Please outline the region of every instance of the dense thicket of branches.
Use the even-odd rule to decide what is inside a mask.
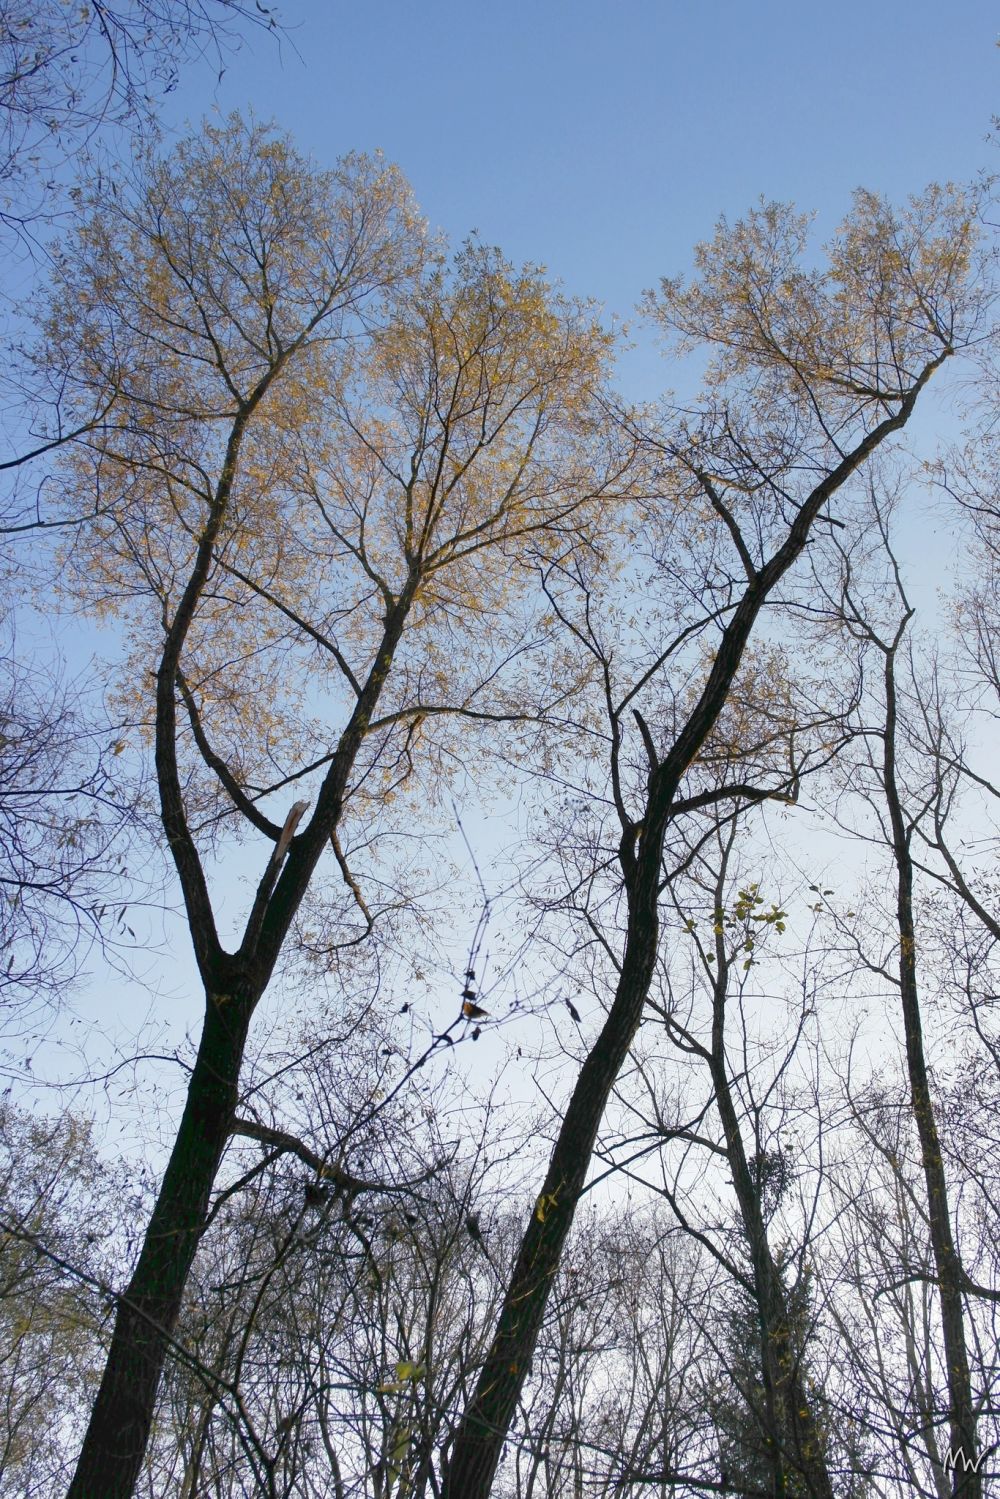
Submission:
[[[21,375],[24,390],[59,391],[59,439],[29,469],[57,479],[54,551],[33,554],[72,606],[121,630],[104,716],[11,664],[0,704],[0,994],[11,1016],[62,1006],[85,954],[125,920],[127,864],[166,862],[198,976],[201,1029],[182,1061],[185,1090],[155,1182],[127,1183],[83,1117],[0,1109],[0,1494],[522,1499],[735,1493],[750,1499],[980,1498],[997,1466],[997,1020],[996,801],[989,747],[997,716],[995,436],[981,412],[995,388],[990,247],[978,194],[934,186],[901,209],[861,192],[822,258],[791,208],[763,205],[698,248],[690,281],[665,280],[645,304],[673,350],[708,356],[702,397],[686,406],[625,407],[613,390],[614,340],[591,308],[474,240],[452,255],[427,235],[401,174],[379,159],[351,156],[322,172],[276,131],[231,118],[163,151],[138,151],[128,178],[79,190]],[[969,442],[932,471],[965,567],[948,617],[920,611],[907,578],[908,422],[956,366],[968,403]],[[87,9],[110,49],[93,114],[139,107],[120,79],[140,23],[200,47],[209,6]],[[518,805],[503,861],[477,829],[479,803],[502,794]],[[86,112],[60,126],[69,152],[90,127]],[[11,58],[28,32],[11,18]]]

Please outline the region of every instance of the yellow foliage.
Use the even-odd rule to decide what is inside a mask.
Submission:
[[[235,119],[204,128],[162,160],[150,159],[131,186],[92,195],[90,217],[63,248],[46,330],[48,367],[64,371],[78,410],[105,409],[104,419],[62,456],[60,477],[68,509],[96,511],[92,524],[65,548],[62,586],[89,609],[125,617],[130,637],[118,703],[143,732],[150,730],[150,672],[205,550],[207,559],[181,661],[184,700],[243,787],[274,780],[274,766],[320,759],[330,744],[329,718],[353,704],[362,683],[394,662],[389,707],[465,702],[488,670],[470,646],[470,626],[488,616],[493,650],[508,631],[512,651],[523,628],[516,609],[530,560],[545,548],[561,556],[614,524],[614,500],[629,487],[593,393],[605,374],[613,343],[588,306],[561,296],[534,266],[516,269],[495,250],[470,242],[449,262],[429,243],[402,177],[378,158],[348,157],[330,173],[314,170],[279,134]],[[386,620],[398,605],[407,617],[407,639],[385,652]],[[367,789],[387,798],[400,773],[388,763]]]

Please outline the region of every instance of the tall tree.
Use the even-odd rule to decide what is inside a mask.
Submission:
[[[179,883],[205,997],[204,1025],[181,1122],[140,1256],[119,1305],[108,1362],[71,1492],[75,1498],[131,1494],[148,1435],[159,1376],[234,1115],[246,1036],[321,860],[329,850],[367,930],[369,909],[344,856],[339,830],[346,815],[368,816],[406,773],[417,741],[450,713],[476,724],[540,710],[517,679],[525,611],[503,612],[519,591],[516,560],[527,539],[550,534],[554,545],[573,545],[579,525],[619,480],[623,460],[595,435],[592,398],[610,343],[588,312],[556,297],[533,268],[518,273],[495,252],[470,244],[449,267],[431,254],[399,174],[379,162],[352,157],[330,174],[312,171],[280,137],[234,120],[149,163],[133,190],[95,196],[87,225],[65,245],[48,329],[48,357],[73,372],[79,402],[115,395],[104,422],[79,438],[63,469],[68,496],[101,495],[103,516],[74,545],[72,563],[85,596],[129,615],[135,644],[131,692],[138,718],[151,716],[161,821]],[[207,852],[243,835],[270,844],[237,946],[221,941]],[[491,638],[465,645],[463,622],[491,613]],[[311,675],[305,703],[289,668],[293,652]],[[266,801],[291,786],[310,792],[287,810]]]
[[[664,842],[672,821],[693,807],[747,793],[725,784],[696,795],[698,757],[723,712],[758,619],[829,514],[828,506],[872,455],[905,426],[930,378],[970,335],[977,314],[970,205],[960,195],[934,188],[899,215],[873,194],[860,194],[823,270],[801,269],[806,221],[784,209],[765,206],[698,249],[698,277],[690,287],[667,281],[650,305],[662,324],[712,351],[708,399],[698,415],[683,414],[655,440],[661,456],[663,505],[700,505],[704,521],[730,550],[721,571],[729,577],[728,596],[711,617],[718,636],[693,686],[674,696],[673,722],[651,727],[638,704],[686,636],[665,640],[645,672],[621,690],[605,669],[609,791],[621,828],[617,857],[627,919],[613,1001],[572,1089],[546,1174],[533,1205],[476,1393],[458,1423],[443,1485],[444,1499],[487,1499],[535,1347],[553,1280],[585,1182],[601,1118],[642,1019],[657,959]],[[645,763],[644,785],[629,770],[627,729],[634,720]],[[587,649],[596,653],[586,628],[576,627]],[[752,789],[759,798],[776,790],[773,783]]]
[[[939,1299],[951,1452],[964,1454],[952,1466],[952,1492],[963,1499],[978,1499],[982,1492],[977,1433],[977,1402],[974,1395],[967,1338],[964,1296],[969,1283],[956,1242],[955,1221],[924,1035],[925,1019],[921,996],[916,913],[916,881],[918,862],[914,851],[928,807],[937,805],[940,832],[940,804],[933,770],[929,777],[932,790],[908,804],[916,777],[906,769],[906,704],[900,681],[900,655],[913,614],[891,544],[885,510],[876,504],[877,526],[885,546],[893,585],[886,623],[872,621],[856,602],[849,584],[844,589],[848,626],[867,641],[879,663],[882,689],[881,721],[864,736],[875,790],[872,799],[891,858],[894,879],[896,948],[894,984],[899,994],[912,1119],[920,1148],[928,1228]]]
[[[705,1065],[711,1079],[711,1106],[722,1128],[717,1149],[732,1181],[737,1210],[736,1242],[715,1250],[733,1282],[728,1323],[723,1334],[725,1379],[734,1393],[716,1398],[714,1416],[720,1438],[720,1463],[732,1484],[780,1495],[810,1494],[816,1499],[831,1499],[834,1492],[823,1414],[809,1370],[809,1274],[803,1266],[807,1246],[783,1244],[774,1219],[791,1186],[792,1170],[779,1123],[769,1119],[761,1097],[776,1106],[778,1081],[790,1067],[803,1030],[801,1019],[783,1056],[768,1067],[758,1088],[753,1060],[763,1043],[748,1032],[748,983],[766,934],[784,932],[787,912],[774,905],[769,911],[756,883],[734,890],[736,822],[732,822],[700,856],[701,880],[711,898],[710,931],[700,938],[693,918],[688,919],[711,1004],[710,1021],[702,1027],[686,1016],[683,1024],[668,1013],[666,1030],[676,1046]],[[695,1130],[679,1127],[666,1135],[705,1148],[705,1110],[698,1110]],[[735,1012],[743,1023],[733,1026],[730,1016]]]

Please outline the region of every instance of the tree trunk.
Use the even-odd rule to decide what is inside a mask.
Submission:
[[[754,567],[741,536],[747,586],[725,628],[702,691],[667,755],[658,761],[646,726],[639,720],[651,764],[644,815],[638,825],[629,821],[619,797],[618,808],[624,829],[619,854],[630,908],[621,972],[609,1016],[579,1075],[506,1292],[495,1334],[474,1392],[460,1420],[443,1478],[441,1499],[488,1499],[502,1450],[535,1347],[550,1289],[573,1219],[607,1101],[639,1027],[655,967],[658,937],[658,902],[664,841],[680,780],[719,719],[761,609],[805,548],[813,524],[825,505],[886,438],[906,425],[921,390],[950,352],[946,350],[926,366],[896,412],[879,423],[817,484],[799,509],[783,543],[760,568]],[[612,723],[613,756],[620,744],[620,722]],[[613,780],[618,784],[618,765],[612,763]]]
[[[587,1175],[596,1136],[611,1092],[638,1028],[655,965],[658,934],[656,888],[663,834],[644,855],[653,875],[640,883],[647,898],[632,903],[623,965],[613,1005],[599,1037],[584,1063],[563,1120],[542,1189],[523,1238],[516,1265],[509,1282],[495,1335],[471,1400],[462,1419],[442,1485],[441,1499],[483,1499],[489,1495],[502,1449],[534,1351],[551,1286]]]
[[[238,1079],[252,1006],[245,997],[218,995],[208,998],[204,1028],[181,1122],[138,1262],[127,1289],[119,1299],[111,1348],[68,1499],[130,1499],[138,1480],[151,1427],[159,1379],[181,1305],[186,1281],[204,1226],[211,1191],[227,1139],[238,1096]]]
[[[211,1192],[235,1113],[243,1055],[252,1014],[269,981],[286,936],[322,852],[340,820],[347,781],[392,663],[419,580],[414,573],[386,618],[384,634],[369,675],[325,777],[311,824],[290,846],[279,876],[273,855],[261,881],[240,952],[234,955],[221,950],[200,861],[187,825],[176,767],[173,689],[166,665],[161,665],[157,731],[157,764],[164,824],[179,873],[197,959],[209,992],[203,1033],[178,1133],[130,1286],[119,1301],[112,1344],[68,1499],[131,1499],[152,1425],[159,1379],[180,1310],[187,1277],[205,1224]]]
[[[749,1168],[726,1068],[719,1014],[721,988],[723,1007],[726,976],[721,972],[717,978],[715,1035],[713,1039],[712,1073],[716,1102],[725,1133],[727,1153],[752,1266],[754,1293],[758,1311],[762,1386],[764,1392],[763,1431],[771,1473],[774,1499],[784,1499],[788,1486],[789,1469],[802,1475],[813,1499],[834,1499],[834,1492],[800,1357],[796,1352],[786,1289],[770,1248],[759,1188],[754,1182]]]
[[[928,1208],[928,1225],[938,1284],[946,1379],[949,1401],[949,1438],[953,1456],[952,1489],[955,1499],[982,1499],[982,1477],[969,1465],[978,1459],[976,1419],[964,1325],[963,1285],[964,1273],[953,1238],[946,1176],[925,1060],[916,961],[913,909],[913,864],[910,848],[911,831],[906,824],[899,789],[896,763],[897,708],[894,658],[908,618],[908,614],[885,658],[886,713],[882,775],[889,816],[897,882],[896,900],[899,941],[898,969],[912,1112],[919,1140]]]

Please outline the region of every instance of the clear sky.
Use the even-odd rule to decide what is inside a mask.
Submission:
[[[275,0],[292,36],[279,53],[261,34],[230,63],[216,94],[219,109],[248,108],[277,121],[323,163],[352,148],[381,149],[404,169],[430,222],[459,240],[473,228],[516,260],[540,260],[574,292],[596,297],[612,312],[628,318],[643,288],[686,267],[693,243],[709,234],[720,212],[735,217],[757,196],[790,200],[818,212],[822,229],[833,228],[859,184],[900,197],[936,178],[963,179],[997,159],[986,138],[1000,103],[1000,10],[985,0],[841,0],[833,5],[800,0],[508,0],[491,6],[472,0]],[[196,120],[206,109],[206,75],[191,75],[171,104],[169,118]]]

